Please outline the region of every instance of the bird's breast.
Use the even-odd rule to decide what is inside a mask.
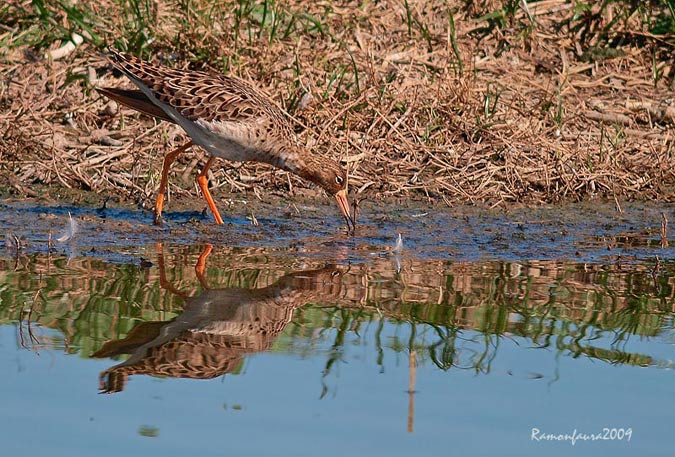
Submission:
[[[245,125],[232,122],[208,121],[200,119],[195,123],[200,127],[201,133],[198,138],[193,138],[197,143],[213,155],[219,157],[232,161],[246,161],[257,160],[258,150],[258,146],[252,133],[250,128]]]

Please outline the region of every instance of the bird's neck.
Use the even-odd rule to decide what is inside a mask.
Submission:
[[[279,158],[279,163],[275,165],[284,170],[298,175],[304,178],[303,171],[307,166],[308,158],[308,154],[301,148],[294,145],[289,146],[285,144],[279,148],[275,156]],[[311,162],[311,157],[309,159]]]

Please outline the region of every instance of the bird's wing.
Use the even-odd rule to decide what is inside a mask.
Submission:
[[[164,111],[167,104],[182,116],[194,122],[200,121],[244,122],[265,116],[274,117],[281,115],[281,111],[270,99],[247,83],[239,79],[197,71],[186,71],[148,63],[133,56],[121,53],[113,49],[109,49],[111,63],[126,75],[141,89],[147,100],[153,103],[164,112],[165,116],[156,116],[165,119],[171,115]],[[147,108],[147,103],[137,104],[138,96],[131,102],[127,99],[121,102],[133,108],[153,115],[157,115],[142,108]]]

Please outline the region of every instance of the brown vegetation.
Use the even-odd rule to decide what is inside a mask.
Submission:
[[[157,186],[162,154],[185,139],[181,129],[116,107],[93,91],[94,85],[123,86],[130,84],[112,71],[101,53],[107,43],[170,65],[228,72],[261,85],[293,116],[309,147],[340,159],[349,166],[351,192],[375,197],[422,197],[445,202],[527,203],[573,201],[600,196],[610,198],[674,199],[675,195],[673,132],[674,121],[672,35],[654,33],[652,25],[670,14],[658,1],[631,11],[631,2],[605,2],[588,10],[575,1],[549,0],[535,2],[459,1],[300,2],[145,1],[55,2],[51,4],[11,0],[0,13],[0,185],[21,196],[34,196],[36,185],[92,190],[149,204]],[[212,176],[216,199],[230,192],[250,191],[259,197],[268,190],[298,191],[308,184],[264,165],[224,163]],[[205,156],[202,150],[182,156],[173,169],[171,190],[176,194],[198,191],[190,184]],[[44,58],[45,51],[60,48],[71,32],[85,37],[84,43],[58,60]]]

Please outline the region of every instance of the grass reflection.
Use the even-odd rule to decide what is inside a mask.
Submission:
[[[573,358],[584,357],[615,364],[668,367],[672,364],[652,355],[627,351],[626,344],[633,337],[672,340],[675,266],[642,264],[606,265],[549,261],[511,262],[463,262],[405,259],[398,265],[384,257],[363,264],[331,266],[260,249],[218,248],[206,258],[201,247],[159,246],[153,259],[143,265],[112,265],[93,258],[67,258],[37,254],[16,259],[0,259],[0,323],[17,325],[18,344],[31,349],[56,348],[87,357],[94,355],[122,359],[118,366],[132,367],[127,374],[141,373],[177,376],[208,377],[239,371],[244,354],[272,349],[308,356],[321,352],[325,355],[323,396],[329,391],[326,381],[343,360],[346,347],[374,342],[373,359],[383,370],[386,353],[414,355],[415,363],[431,363],[443,370],[454,368],[488,374],[504,338]],[[63,339],[45,338],[39,330],[44,327],[58,330]],[[179,365],[183,371],[169,369],[172,362]],[[188,358],[202,362],[188,367]],[[214,363],[211,371],[203,364]]]

